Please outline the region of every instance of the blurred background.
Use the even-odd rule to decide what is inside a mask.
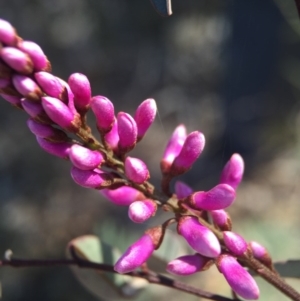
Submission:
[[[249,1],[191,0],[173,0],[173,17],[163,18],[156,13],[148,0],[0,0],[0,16],[13,24],[22,38],[38,42],[52,63],[54,74],[65,79],[73,72],[85,73],[90,79],[94,95],[105,95],[114,102],[116,110],[133,114],[136,108],[144,99],[152,97],[157,101],[159,114],[149,133],[132,154],[146,161],[151,171],[151,182],[160,185],[159,162],[168,139],[177,124],[184,123],[189,131],[200,130],[205,134],[207,141],[205,150],[191,171],[180,178],[197,190],[209,189],[217,184],[222,168],[233,153],[239,152],[245,159],[246,173],[235,203],[229,210],[233,220],[234,230],[249,240],[257,240],[269,249],[275,260],[300,257],[300,186],[300,25],[293,1],[253,0]],[[0,254],[11,248],[16,257],[33,258],[60,258],[65,256],[65,248],[70,240],[82,235],[105,232],[104,223],[110,223],[138,236],[143,232],[142,228],[131,223],[127,217],[127,209],[111,205],[96,192],[76,186],[69,175],[70,164],[41,151],[25,124],[27,117],[24,113],[13,108],[3,100],[0,104]],[[45,300],[99,301],[82,287],[68,268],[39,268],[15,269],[6,267],[0,269],[3,300]],[[227,295],[231,293],[219,273],[213,270],[187,279],[203,289]],[[262,300],[287,300],[261,281]],[[164,220],[163,215],[159,215],[144,226],[148,227]],[[300,288],[300,283],[294,281],[293,286]],[[168,294],[158,300],[170,299]],[[92,115],[89,123],[94,124]],[[183,300],[181,296],[173,300]],[[134,241],[128,238],[128,244]]]

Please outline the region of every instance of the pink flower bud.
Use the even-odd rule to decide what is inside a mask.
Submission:
[[[64,129],[74,132],[78,131],[78,130],[80,126],[80,121],[78,115],[74,115],[71,111],[68,106],[63,103],[63,102],[56,98],[50,97],[46,96],[48,97],[42,97],[42,105],[45,111],[52,121],[54,122]]]
[[[69,157],[70,161],[72,162],[74,166],[82,170],[92,170],[99,166],[100,165],[105,161],[103,154],[95,150],[95,151],[89,149],[85,147],[81,146],[77,144],[73,144],[70,150]]]
[[[181,150],[183,145],[186,138],[186,129],[184,125],[181,125],[177,126],[172,135],[168,143],[164,152],[163,157],[160,164],[161,165],[161,169],[163,173],[168,173],[169,170],[175,158],[176,157],[177,157]]]
[[[142,223],[147,220],[152,216],[154,216],[157,209],[157,205],[153,200],[147,199],[146,200],[133,202],[129,207],[128,213],[129,217],[133,222],[138,223]]]
[[[272,261],[271,257],[268,252],[266,248],[258,243],[254,241],[250,241],[249,245],[252,251],[254,258],[258,259],[260,261],[267,266],[272,267]]]
[[[114,112],[114,107],[111,101],[105,97],[103,96],[94,96],[91,100],[91,108],[96,118],[97,126],[99,131],[104,134],[110,131],[111,130],[115,119]]]
[[[191,187],[190,187],[186,184],[180,181],[176,181],[175,186],[175,192],[177,196],[178,199],[182,199],[187,197],[193,193],[193,191]]]
[[[34,70],[39,71],[44,71],[42,70],[49,71],[51,68],[50,63],[47,58],[40,46],[33,42],[29,41],[20,41],[18,44],[18,48],[24,52],[28,54],[32,62],[33,62]]]
[[[230,286],[234,292],[243,298],[247,300],[257,300],[259,297],[259,289],[253,277],[249,274],[247,270],[240,265],[235,258],[229,255],[221,255],[217,261],[217,265],[219,270],[224,276]]]
[[[65,159],[68,159],[68,156],[71,144],[69,143],[64,142],[60,143],[56,143],[50,142],[42,138],[37,136],[36,139],[41,148],[52,155]]]
[[[230,218],[228,214],[225,210],[221,209],[219,210],[214,210],[210,211],[210,212],[214,225],[221,229],[223,231],[230,231],[232,228],[232,223]]]
[[[227,184],[236,189],[240,183],[242,179],[244,171],[244,162],[242,158],[239,154],[233,154],[232,156],[225,166],[222,172],[220,182],[221,183]]]
[[[177,230],[179,234],[183,236],[191,247],[200,254],[207,257],[214,258],[220,255],[221,251],[221,247],[219,242],[217,238],[211,230],[200,224],[200,223],[196,217],[185,216],[179,219]]]
[[[191,206],[197,209],[204,210],[217,210],[226,208],[232,204],[235,198],[236,194],[234,189],[230,186],[226,184],[219,184],[210,190],[206,192],[204,191],[200,191],[193,194],[189,197],[188,201]]]
[[[115,189],[104,189],[100,191],[101,194],[116,205],[127,206],[136,201],[139,200],[145,199],[145,196],[139,191],[131,187],[127,186],[123,186]]]
[[[141,140],[153,122],[155,118],[157,109],[156,103],[154,99],[147,99],[140,104],[136,111],[134,118],[136,122],[138,131],[138,135],[137,136],[138,140]]]
[[[149,179],[150,175],[149,171],[146,165],[142,160],[135,158],[131,157],[127,157],[125,160],[125,173],[129,180],[130,180],[138,184],[142,184],[143,183]]]
[[[245,253],[247,249],[247,243],[242,236],[230,231],[224,231],[223,233],[223,237],[225,245],[228,249],[233,255],[239,256]]]
[[[51,121],[47,115],[46,114],[41,104],[42,103],[39,103],[33,102],[25,98],[22,98],[21,100],[21,104],[23,108],[29,116],[36,120],[40,122],[47,123],[51,123]]]
[[[90,83],[87,77],[84,75],[80,73],[74,73],[70,77],[69,76],[68,83],[74,95],[74,100],[75,106],[79,111],[83,110],[87,110],[90,104],[91,98],[91,88]]]
[[[119,140],[118,128],[117,123],[116,117],[112,128],[106,135],[105,133],[105,138],[104,138],[106,143],[109,147],[111,149],[115,152],[117,152]]]
[[[14,75],[12,79],[13,80],[13,84],[17,91],[25,97],[33,101],[39,101],[43,93],[42,92],[38,85],[29,77],[22,75]]]
[[[13,46],[16,44],[17,40],[17,36],[15,30],[10,23],[2,19],[0,19],[0,41],[8,45]]]
[[[82,170],[75,167],[72,167],[71,172],[71,176],[74,181],[79,185],[86,188],[92,188],[99,189],[110,186],[113,182],[113,178],[110,174],[103,172],[102,172],[95,170],[94,171],[90,170]]]
[[[187,136],[180,152],[172,164],[170,173],[174,175],[178,175],[183,173],[190,169],[196,160],[202,152],[205,144],[205,138],[203,134],[199,132],[196,131],[191,133]]]
[[[32,73],[33,69],[33,64],[29,56],[20,50],[12,47],[5,47],[1,49],[0,54],[1,58],[13,69],[22,74],[28,74]]]
[[[121,274],[123,274],[131,272],[142,265],[144,263],[145,263],[152,254],[154,252],[155,248],[154,244],[150,235],[146,234],[144,234],[140,239],[130,246],[120,258],[117,262],[114,267],[114,270]]]
[[[207,258],[199,254],[195,254],[193,255],[187,255],[179,257],[168,263],[166,270],[170,273],[175,275],[184,276],[190,275],[205,269],[205,268],[210,260],[210,259]]]
[[[4,94],[1,93],[0,96],[5,100],[13,105],[18,106],[20,106],[21,105],[21,101],[20,97]]]
[[[33,75],[38,83],[46,94],[49,96],[63,100],[64,94],[65,92],[66,94],[66,88],[60,80],[60,79],[56,77],[50,73],[42,71],[41,72],[37,72]]]
[[[137,126],[135,120],[128,114],[123,112],[119,112],[117,116],[118,127],[119,141],[118,147],[121,152],[124,153],[128,152],[134,148],[137,141]]]

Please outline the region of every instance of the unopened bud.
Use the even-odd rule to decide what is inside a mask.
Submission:
[[[214,210],[210,211],[210,212],[214,225],[223,231],[230,231],[232,228],[232,223],[230,218],[228,214],[225,210],[221,209],[219,210]]]
[[[68,159],[68,156],[70,149],[71,144],[66,142],[58,143],[49,142],[43,138],[37,136],[36,139],[41,148],[50,154],[64,159]]]
[[[133,202],[129,207],[128,212],[129,217],[133,222],[138,223],[142,223],[149,219],[152,216],[154,216],[157,209],[157,205],[153,200],[147,199],[146,200],[138,201]]]
[[[128,114],[123,112],[119,112],[117,116],[118,128],[119,140],[118,147],[121,153],[126,153],[128,152],[134,148],[137,141],[137,126],[135,120]]]
[[[22,95],[28,99],[34,101],[38,102],[43,94],[41,90],[37,84],[29,77],[22,75],[14,75],[13,78],[13,84],[17,91]]]
[[[230,252],[234,255],[236,256],[240,256],[244,254],[246,252],[247,248],[247,243],[243,237],[233,232],[229,231],[224,231],[223,233],[223,237],[225,245]]]
[[[129,180],[130,180],[138,184],[142,184],[143,183],[149,179],[150,175],[149,171],[145,163],[141,160],[137,158],[130,157],[126,157],[124,166],[125,168],[125,173]]]
[[[190,187],[186,184],[180,181],[176,181],[175,186],[175,192],[179,200],[187,197],[191,195],[193,192],[192,188]]]

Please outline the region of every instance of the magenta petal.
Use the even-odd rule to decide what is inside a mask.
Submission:
[[[68,159],[68,156],[71,144],[63,142],[61,143],[56,143],[50,142],[42,138],[37,136],[36,138],[38,143],[42,149],[49,153],[53,155],[64,159]]]
[[[117,116],[118,128],[119,140],[119,144],[118,144],[120,151],[124,153],[128,152],[132,149],[133,149],[137,141],[137,126],[135,120],[128,114],[123,112],[119,112]]]
[[[8,45],[13,46],[16,44],[17,38],[15,30],[10,23],[2,19],[0,19],[0,41]]]
[[[200,254],[207,257],[214,258],[220,255],[221,251],[221,247],[219,242],[217,238],[213,232],[204,226],[200,224],[200,223],[196,217],[186,216],[181,218],[178,224],[178,233],[183,236],[191,247]]]
[[[149,179],[150,175],[149,171],[145,163],[141,160],[137,158],[130,157],[126,157],[124,165],[125,169],[125,173],[129,180],[130,180],[138,184],[142,184],[143,183]]]
[[[244,298],[248,300],[257,300],[260,294],[259,289],[253,277],[249,273],[246,269],[241,266],[234,257],[227,255],[222,255],[217,259],[217,264],[220,271],[224,276],[230,286],[235,293]]]
[[[129,217],[133,222],[138,223],[142,223],[147,220],[156,213],[157,205],[153,200],[147,199],[146,200],[138,201],[133,202],[129,207],[128,212]]]
[[[155,246],[154,245],[151,238],[148,234],[144,234],[140,239],[130,246],[120,258],[117,262],[114,267],[114,270],[121,274],[128,273],[134,270],[139,267],[148,260],[148,259],[152,254],[154,251]]]
[[[210,190],[206,192],[202,191],[194,193],[189,199],[190,205],[198,209],[207,210],[217,210],[226,208],[232,204],[235,198],[236,194],[234,189],[230,186],[226,184],[219,184]]]
[[[22,75],[14,75],[12,79],[13,80],[13,84],[17,91],[28,99],[32,100],[33,101],[39,101],[41,96],[42,96],[42,92],[38,85],[29,77]]]
[[[175,192],[177,196],[178,199],[182,199],[187,197],[193,193],[193,192],[192,188],[188,186],[188,185],[181,181],[176,181],[175,186]]]
[[[247,243],[242,236],[230,231],[225,231],[224,230],[223,235],[224,242],[229,251],[234,255],[239,256],[245,253],[247,249]]]

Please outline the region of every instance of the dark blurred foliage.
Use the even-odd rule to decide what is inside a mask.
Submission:
[[[117,111],[125,111],[132,114],[140,102],[149,97],[155,98],[158,104],[159,116],[149,133],[133,153],[146,160],[152,173],[152,181],[159,186],[159,160],[168,137],[178,123],[185,123],[189,131],[202,130],[207,139],[205,152],[192,170],[182,178],[196,189],[207,189],[217,183],[219,174],[223,166],[233,152],[239,152],[245,157],[246,167],[245,194],[241,194],[237,211],[241,219],[248,216],[260,219],[268,206],[272,206],[273,198],[267,193],[257,194],[264,200],[250,197],[254,187],[246,185],[255,178],[260,184],[267,180],[272,172],[272,162],[285,150],[296,149],[299,134],[295,128],[299,123],[299,87],[293,87],[287,78],[296,79],[290,72],[299,62],[300,45],[299,36],[286,21],[275,3],[271,0],[227,1],[214,0],[188,1],[173,0],[173,16],[163,19],[156,13],[148,0],[1,0],[0,5],[0,17],[9,21],[16,27],[21,37],[39,43],[51,61],[54,74],[65,79],[73,72],[85,73],[91,81],[94,94],[105,95],[113,101]],[[126,208],[117,208],[104,201],[97,192],[78,187],[70,180],[68,163],[44,153],[37,145],[25,124],[27,118],[23,112],[14,109],[2,100],[0,117],[0,254],[10,247],[16,256],[43,258],[63,257],[66,245],[71,239],[80,235],[91,233],[104,217],[117,218],[126,221]],[[50,300],[96,300],[79,285],[67,268],[17,270],[10,268],[1,268],[1,279],[3,290],[3,300]],[[250,200],[250,204],[242,205],[244,196]],[[286,172],[279,175],[286,180]],[[259,192],[261,188],[256,185],[254,189]],[[261,171],[265,165],[271,168]],[[292,159],[289,152],[285,157]],[[279,187],[277,182],[273,186]]]

